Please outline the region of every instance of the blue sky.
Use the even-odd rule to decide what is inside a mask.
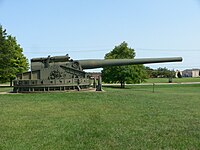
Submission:
[[[126,41],[130,47],[135,49],[137,58],[158,57],[165,57],[182,56],[184,60],[182,63],[155,64],[149,66],[154,68],[161,67],[167,67],[170,69],[178,69],[182,70],[188,68],[200,68],[200,0],[122,0],[47,0],[0,0],[0,23],[7,31],[7,33],[16,36],[18,42],[24,50],[25,56],[29,59],[36,57],[45,57],[49,55],[64,55],[68,53],[73,59],[103,59],[105,54],[124,41]]]

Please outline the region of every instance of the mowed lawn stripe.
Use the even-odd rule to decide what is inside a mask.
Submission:
[[[111,88],[108,87],[104,88],[105,92],[79,92],[45,93],[0,95],[0,149],[90,149],[198,149],[200,146],[200,93],[199,95],[200,85],[156,85],[154,94],[152,91],[152,86],[129,86],[125,89]]]

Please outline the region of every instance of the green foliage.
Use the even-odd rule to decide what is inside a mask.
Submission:
[[[127,86],[124,90],[113,88],[104,88],[105,92],[89,92],[87,93],[83,92],[73,93],[75,92],[19,94],[12,94],[0,95],[0,149],[5,150],[15,149],[16,150],[52,150],[77,149],[86,150],[95,149],[117,150],[126,149],[124,150],[140,149],[144,150],[149,149],[155,150],[164,149],[168,150],[183,149],[189,149],[194,150],[200,148],[200,103],[199,94],[200,85],[155,85],[155,93],[152,92],[152,86],[145,86],[141,85]]]
[[[173,78],[173,83],[184,83],[191,82],[189,83],[194,82],[200,82],[200,78],[199,77],[195,78],[189,77],[185,77],[187,78]],[[170,78],[150,78],[145,81],[147,83],[168,83],[169,79]]]
[[[145,67],[146,70],[149,78],[166,78],[175,77],[175,71],[174,70],[170,70],[165,67],[163,68],[159,67],[158,69],[153,69],[149,67]]]
[[[179,70],[177,74],[178,78],[182,78],[182,76]]]
[[[24,55],[22,54],[23,50],[17,42],[15,37],[10,36],[12,35],[7,35],[6,30],[5,31],[1,25],[0,28],[0,81],[2,82],[6,82],[14,79],[16,74],[19,73],[23,72],[28,70],[28,61]]]
[[[126,66],[118,66],[108,67],[104,67],[102,71],[102,78],[104,82],[109,83],[114,83],[118,82],[121,83],[121,87],[124,87],[125,82],[128,83],[139,83],[143,81],[146,77],[146,73],[143,65],[130,65]],[[134,49],[130,48],[128,48],[128,45],[125,41],[118,46],[114,46],[116,47],[110,52],[105,55],[105,59],[134,59],[135,55]]]

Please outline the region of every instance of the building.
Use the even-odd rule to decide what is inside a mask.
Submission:
[[[102,72],[87,72],[91,77],[97,79],[102,76],[101,73]]]
[[[182,77],[200,77],[200,69],[185,69],[187,70],[181,71]]]

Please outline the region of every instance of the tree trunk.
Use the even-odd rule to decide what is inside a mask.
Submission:
[[[125,88],[125,82],[123,81],[119,82],[121,83],[121,88]]]
[[[12,79],[10,79],[10,87],[12,87]]]

